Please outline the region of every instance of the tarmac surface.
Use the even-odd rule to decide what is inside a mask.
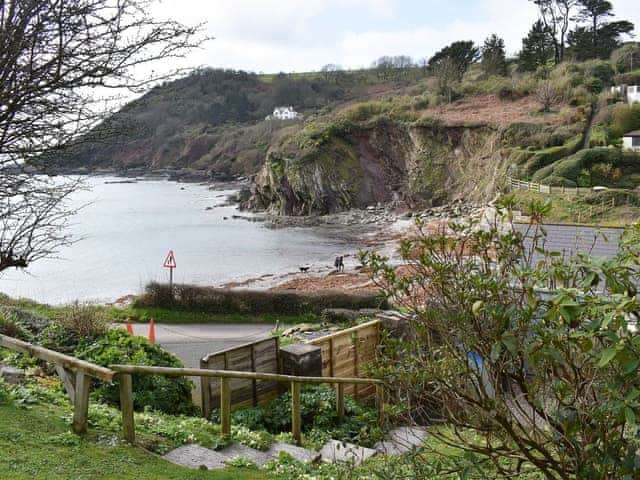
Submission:
[[[184,362],[185,367],[194,368],[200,368],[200,359],[209,354],[256,341],[261,339],[270,337],[274,325],[266,323],[261,324],[161,324],[155,323],[155,330],[156,344],[173,353]],[[132,324],[134,334],[147,337],[149,332],[149,324]],[[200,383],[196,378],[192,378],[195,383],[195,389],[193,393],[195,404],[200,405]]]

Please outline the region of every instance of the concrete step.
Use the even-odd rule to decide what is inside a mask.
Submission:
[[[308,463],[317,461],[320,457],[319,453],[289,444],[274,442],[267,451],[261,451],[235,443],[219,451],[208,449],[198,445],[184,445],[173,450],[164,455],[165,459],[172,463],[191,468],[197,469],[203,467],[212,470],[225,468],[228,461],[238,457],[246,458],[254,463],[259,467],[265,466],[269,461],[276,460],[282,451],[286,452],[298,461]]]
[[[320,449],[321,460],[326,463],[345,462],[351,463],[355,465],[360,465],[366,460],[379,453],[375,450],[348,443],[343,442],[336,440],[330,440]]]
[[[426,428],[418,427],[397,427],[388,433],[386,440],[376,443],[374,449],[379,453],[385,455],[399,455],[410,451],[417,447],[422,446],[426,438],[428,433]]]

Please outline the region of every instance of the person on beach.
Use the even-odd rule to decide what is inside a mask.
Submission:
[[[340,258],[338,255],[335,259],[334,263],[334,267],[339,271],[340,265]]]
[[[338,271],[340,272],[344,272],[344,257],[342,256],[340,256],[339,259]]]

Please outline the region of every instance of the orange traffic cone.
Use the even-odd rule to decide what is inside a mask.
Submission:
[[[128,317],[126,321],[126,328],[129,334],[133,335],[134,334],[132,326],[131,319]]]
[[[155,323],[153,319],[151,319],[149,325],[149,337],[148,335],[149,341],[152,345],[155,344],[156,339],[155,336]]]

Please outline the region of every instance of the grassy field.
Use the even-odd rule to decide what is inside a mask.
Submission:
[[[612,208],[607,208],[596,202],[592,204],[588,203],[585,197],[577,196],[572,197],[568,196],[542,194],[531,192],[512,192],[518,206],[526,216],[528,209],[527,204],[532,200],[549,201],[552,207],[550,213],[545,219],[545,223],[579,224],[618,227],[640,220],[640,208],[629,205],[623,205]]]
[[[161,458],[140,448],[121,444],[109,446],[114,434],[102,432],[92,427],[88,436],[82,439],[69,432],[69,427],[61,417],[64,412],[56,407],[37,405],[25,409],[11,404],[0,404],[0,478],[16,480],[100,480],[132,479],[141,480],[173,479],[180,480],[187,478],[193,480],[256,480],[268,478],[264,474],[254,469],[226,469],[222,471],[196,471],[172,465]]]

